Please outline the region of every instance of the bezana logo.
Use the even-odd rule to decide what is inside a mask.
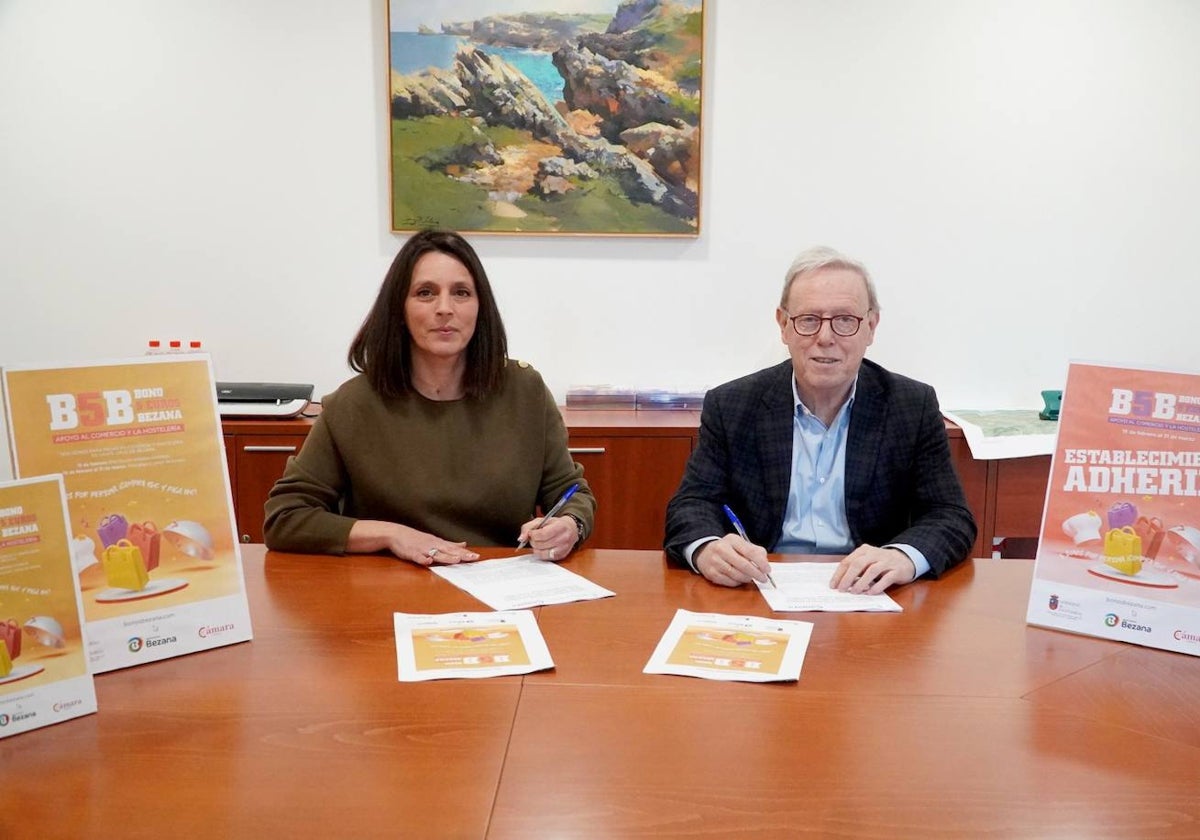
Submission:
[[[1059,599],[1057,594],[1052,594],[1049,598],[1049,609],[1053,611],[1058,609],[1059,603]]]
[[[1149,633],[1153,632],[1150,626],[1141,624],[1128,619],[1120,618],[1116,613],[1108,613],[1104,619],[1105,626],[1114,627],[1118,626],[1122,629]]]
[[[7,726],[10,721],[10,717],[6,714],[0,713],[0,727]]]
[[[144,644],[143,640],[139,637],[130,637],[127,644],[129,652],[133,653],[137,653],[143,648]]]

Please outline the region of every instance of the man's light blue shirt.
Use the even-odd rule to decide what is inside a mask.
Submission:
[[[791,477],[781,536],[774,551],[789,554],[849,554],[854,548],[846,516],[845,495],[845,458],[850,414],[854,401],[857,383],[853,385],[849,396],[828,427],[799,400],[794,377],[792,381],[794,405]]]
[[[857,379],[847,399],[828,427],[801,402],[793,375],[792,382],[794,406],[791,478],[781,537],[773,551],[786,554],[849,554],[855,547],[848,524],[845,501],[845,465],[849,424],[857,389]],[[906,544],[890,544],[885,547],[902,550],[913,563],[918,577],[929,571],[930,566],[922,552]]]

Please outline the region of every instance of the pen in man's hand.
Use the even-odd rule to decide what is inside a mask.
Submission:
[[[745,541],[750,542],[746,532],[741,522],[728,505],[723,505],[722,507],[726,515],[733,525],[740,537]],[[767,579],[773,589],[777,587],[769,571],[767,573]]]
[[[559,513],[568,501],[578,489],[579,484],[575,483],[568,488],[550,510],[542,517],[542,522],[536,527],[540,528],[547,521]],[[527,545],[527,540],[523,538],[518,542],[517,549],[523,548]]]

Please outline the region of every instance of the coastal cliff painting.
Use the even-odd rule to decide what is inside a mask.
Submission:
[[[390,175],[393,232],[439,227],[466,232],[667,236],[697,236],[700,228],[700,147],[704,0],[388,0]]]

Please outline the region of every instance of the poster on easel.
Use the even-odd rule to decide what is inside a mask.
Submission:
[[[8,367],[2,373],[14,473],[17,477],[55,473],[63,475],[72,534],[72,563],[81,588],[91,670],[99,673],[249,640],[252,633],[211,364],[208,355],[195,354],[49,366]]]
[[[1200,375],[1159,370],[1076,363],[1069,366],[1026,620],[1031,624],[1200,656]]]
[[[60,475],[0,482],[0,739],[96,712],[97,702],[85,647],[80,590],[71,565],[71,536],[68,525],[64,487]]]

